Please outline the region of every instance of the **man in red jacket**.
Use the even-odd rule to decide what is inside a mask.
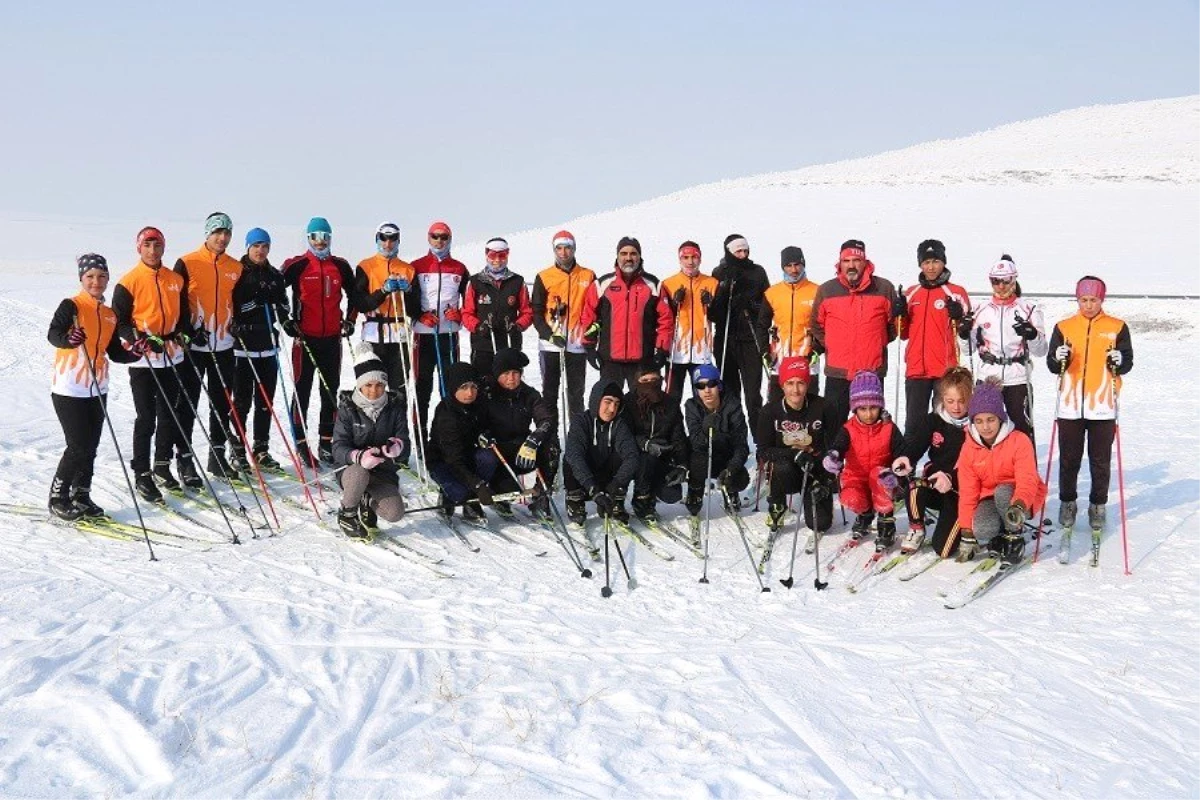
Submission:
[[[836,268],[837,276],[819,286],[812,308],[810,326],[814,349],[825,356],[826,399],[834,409],[838,420],[844,421],[849,415],[849,391],[851,379],[860,370],[870,371],[883,378],[887,371],[886,346],[897,336],[892,312],[897,296],[891,281],[875,276],[875,266],[867,258],[862,240],[848,240],[842,244]]]
[[[451,256],[452,231],[446,222],[436,221],[428,228],[428,253],[413,261],[414,279],[406,304],[408,312],[414,319],[417,408],[422,429],[426,429],[433,384],[434,367],[438,367],[440,396],[446,397],[445,369],[459,360],[459,332],[463,324],[462,305],[467,288],[468,272],[466,266]]]
[[[600,371],[600,384],[612,382],[619,386],[623,384],[632,392],[636,386],[639,366],[652,365],[660,369],[668,362],[674,320],[668,302],[659,296],[658,278],[643,272],[641,246],[637,239],[624,236],[617,245],[616,271],[603,276],[587,288],[581,323],[584,329],[584,341],[590,363]]]
[[[926,423],[936,382],[952,367],[958,366],[960,360],[955,327],[970,309],[970,302],[966,291],[960,286],[949,282],[951,273],[946,267],[946,250],[941,240],[924,240],[918,247],[917,256],[920,272],[917,284],[911,286],[897,298],[896,321],[901,339],[907,339],[905,383],[906,405],[905,436],[919,436],[919,431]]]

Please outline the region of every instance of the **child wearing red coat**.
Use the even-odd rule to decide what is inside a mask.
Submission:
[[[840,475],[840,494],[842,505],[857,515],[851,533],[855,539],[863,537],[878,512],[876,550],[885,550],[893,544],[895,533],[894,502],[890,488],[881,481],[881,474],[886,473],[885,480],[891,476],[890,466],[901,450],[903,441],[899,429],[884,412],[883,388],[879,377],[874,372],[860,371],[854,377],[849,388],[851,416],[837,433],[830,449],[822,463],[826,470],[836,476]]]

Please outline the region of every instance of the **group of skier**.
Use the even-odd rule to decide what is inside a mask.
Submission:
[[[1090,523],[1103,526],[1121,376],[1133,367],[1128,327],[1103,311],[1105,283],[1087,275],[1076,286],[1079,311],[1046,336],[1041,308],[1022,297],[1015,260],[1005,254],[989,271],[993,295],[977,309],[952,281],[943,243],[928,239],[917,246],[918,282],[901,291],[878,275],[860,239],[842,244],[832,280],[811,282],[801,247],[781,250],[782,281],[772,285],[741,234],[726,236],[720,264],[706,276],[699,244],[688,240],[678,247],[679,271],[662,282],[645,271],[638,239],[620,239],[611,273],[599,275],[576,261],[576,238],[565,229],[552,236],[553,263],[527,282],[508,268],[509,244],[500,237],[486,242],[483,267],[474,275],[451,255],[452,229],[437,221],[427,231],[428,251],[410,264],[399,258],[400,228],[391,222],[377,226],[374,253],[354,267],[331,252],[332,226],[319,216],[309,221],[306,252],[272,266],[268,232],[252,228],[241,260],[227,254],[234,223],[218,211],[206,218],[202,245],[164,269],[165,236],[152,226],[136,234],[139,262],[121,278],[107,307],[108,262],[92,252],[77,259],[81,292],[58,306],[48,336],[56,351],[52,397],[68,443],[51,486],[50,511],[65,520],[104,514],[90,496],[93,463],[104,421],[110,361],[128,364],[135,411],[132,454],[133,490],[146,501],[161,502],[161,489],[202,488],[205,482],[192,440],[199,397],[208,389],[207,474],[228,481],[257,468],[281,469],[269,450],[275,390],[291,388],[287,453],[300,467],[335,467],[343,490],[338,523],[349,536],[364,537],[380,516],[394,522],[405,512],[397,476],[413,455],[439,487],[443,514],[480,518],[483,507],[531,482],[530,512],[547,519],[561,461],[568,517],[582,524],[590,500],[600,515],[626,521],[629,489],[635,517],[654,524],[659,503],[682,503],[694,518],[715,486],[729,514],[739,514],[753,452],[757,482],[767,496],[767,528],[779,532],[792,496],[815,537],[832,527],[834,495],[855,517],[851,534],[860,538],[874,526],[878,549],[893,546],[896,502],[906,499],[909,523],[900,550],[913,553],[924,544],[926,510],[938,511],[932,545],[941,556],[965,559],[988,547],[1009,564],[1022,557],[1024,521],[1044,508],[1046,488],[1036,465],[1029,382],[1038,357],[1059,377],[1055,424],[1060,444],[1060,524],[1073,526],[1085,440],[1091,468]],[[882,381],[888,370],[888,345],[906,340],[904,432],[887,412]],[[541,391],[525,381],[524,333],[532,327],[538,339]],[[343,345],[359,327],[352,389],[340,391]],[[320,396],[315,454],[307,431],[308,403],[315,382]],[[291,339],[289,382],[280,363],[282,333]],[[589,405],[583,405],[588,364],[598,372]],[[460,329],[469,332],[470,361],[459,355]],[[440,401],[428,421],[436,372]],[[824,359],[824,392],[816,367]]]

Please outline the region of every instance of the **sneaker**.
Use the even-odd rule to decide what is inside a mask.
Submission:
[[[52,483],[48,503],[49,511],[55,516],[68,521],[77,520],[83,516],[82,510],[74,505],[69,498],[69,487],[60,479],[56,477]]]
[[[80,510],[82,516],[91,518],[104,517],[105,513],[104,509],[93,502],[90,496],[90,487],[84,486],[73,487],[71,494],[71,504]]]
[[[180,482],[176,480],[170,469],[170,461],[155,461],[153,472],[154,476],[162,486],[169,491],[179,491],[181,487]],[[180,464],[181,468],[184,462],[181,456]],[[190,465],[190,456],[187,461]]]
[[[463,504],[462,513],[463,519],[469,521],[486,521],[486,517],[483,511],[482,506],[478,500],[469,500]]]
[[[884,551],[891,547],[894,543],[896,529],[894,517],[888,516],[882,516],[878,519],[876,538],[876,551]]]
[[[359,508],[339,508],[337,516],[339,528],[350,538],[364,539],[368,537],[368,533],[360,518],[359,512]]]
[[[1060,503],[1059,520],[1058,520],[1060,527],[1069,529],[1074,527],[1077,516],[1077,501],[1064,501]]]
[[[492,505],[499,515],[503,517],[510,518],[515,516],[510,502],[506,501],[494,501]]]
[[[585,501],[581,492],[571,492],[567,494],[566,505],[566,511],[568,519],[571,523],[581,526],[585,525],[587,517]]]
[[[552,520],[551,508],[548,495],[543,492],[534,496],[529,503],[529,513],[536,519],[543,521],[548,521]]]
[[[220,478],[233,477],[236,475],[231,464],[226,459],[224,447],[215,447],[210,450],[207,465],[207,470],[209,474]]]
[[[328,438],[322,437],[318,449],[318,456],[322,464],[329,466],[334,466],[334,457],[332,447],[332,439]]]
[[[638,519],[645,523],[650,524],[658,523],[658,516],[656,512],[655,501],[653,496],[636,496],[633,501],[633,510]]]
[[[148,471],[137,474],[135,481],[135,489],[138,495],[143,499],[152,503],[163,503],[163,496],[156,485],[154,473]]]
[[[787,509],[786,504],[780,503],[769,503],[767,511],[767,527],[773,533],[777,532],[782,528]]]
[[[910,529],[902,541],[900,550],[902,554],[911,554],[920,550],[924,543],[925,539],[925,529],[922,527],[910,527]]]
[[[867,512],[862,514],[857,515],[852,527],[851,534],[853,539],[860,539],[869,532],[875,516],[873,512]]]
[[[703,489],[689,489],[684,504],[690,516],[698,516],[703,508],[704,494]]]
[[[371,498],[368,493],[364,493],[359,505],[359,513],[360,519],[364,527],[369,531],[378,529],[378,517],[377,513],[371,504]]]
[[[999,556],[1004,566],[1012,566],[1020,562],[1024,554],[1025,540],[1022,534],[1007,533],[993,538],[993,542],[999,551]]]
[[[1091,503],[1088,508],[1088,517],[1090,527],[1094,530],[1103,529],[1106,522],[1106,505]]]

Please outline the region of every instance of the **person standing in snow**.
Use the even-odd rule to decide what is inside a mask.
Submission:
[[[750,259],[750,246],[744,236],[735,233],[725,237],[723,258],[712,274],[719,284],[708,314],[714,325],[714,352],[726,391],[735,399],[744,393],[744,408],[752,435],[757,437],[759,412],[762,406],[762,379],[764,371],[763,356],[756,341],[754,327],[759,319],[764,296],[769,287],[769,280],[764,269]]]
[[[109,361],[129,363],[139,360],[145,352],[145,343],[126,351],[116,334],[117,320],[115,312],[105,304],[104,294],[110,278],[106,258],[90,252],[77,258],[80,292],[62,301],[52,317],[47,336],[50,343],[56,348],[51,393],[52,404],[63,431],[66,447],[60,459],[51,485],[48,506],[51,513],[64,520],[104,516],[104,510],[92,501],[90,492],[96,453],[103,430],[109,375]]]
[[[1076,294],[1079,310],[1077,314],[1056,324],[1049,340],[1047,362],[1051,372],[1060,375],[1058,391],[1058,435],[1061,455],[1059,477],[1060,525],[1068,529],[1074,526],[1077,512],[1077,482],[1086,440],[1091,484],[1088,513],[1090,527],[1100,530],[1105,524],[1110,478],[1112,448],[1115,436],[1121,377],[1133,369],[1133,350],[1129,329],[1123,321],[1104,312],[1103,307],[1107,287],[1101,279],[1087,274],[1077,282]]]
[[[1022,298],[1017,269],[1011,256],[1006,254],[988,271],[993,295],[975,314],[967,314],[959,324],[958,331],[960,337],[969,339],[980,361],[975,377],[979,382],[994,378],[1000,382],[1008,418],[1016,428],[1036,443],[1032,417],[1032,399],[1030,395],[1030,379],[1032,372],[1032,358],[1046,355],[1048,348],[1041,308]]]
[[[362,341],[370,343],[372,349],[383,364],[388,377],[389,391],[399,392],[403,400],[407,399],[407,375],[410,368],[410,339],[409,322],[406,316],[408,296],[414,277],[414,267],[398,256],[401,235],[398,225],[392,222],[383,222],[377,227],[375,235],[376,253],[359,262],[355,270],[354,279],[357,295],[362,301],[362,307],[358,309],[364,312],[360,333]]]
[[[836,277],[819,286],[813,305],[810,328],[816,352],[824,354],[826,383],[825,398],[840,418],[845,419],[849,414],[851,377],[864,370],[871,371],[882,380],[887,374],[887,346],[896,336],[894,313],[897,303],[897,295],[891,282],[875,275],[875,265],[867,259],[864,242],[852,238],[842,244],[836,268]]]
[[[907,341],[905,356],[905,394],[906,400],[905,435],[920,438],[916,428],[929,419],[928,414],[936,383],[953,367],[959,364],[957,325],[970,311],[970,300],[964,288],[950,282],[951,273],[947,266],[945,246],[937,239],[922,241],[916,251],[920,272],[917,283],[912,285],[899,296],[896,319],[900,338]]]
[[[462,323],[462,300],[467,288],[468,271],[465,266],[451,256],[452,231],[445,222],[435,221],[428,230],[428,253],[412,262],[415,277],[409,311],[414,320],[417,406],[422,431],[426,428],[433,385],[434,368],[438,369],[441,398],[445,400],[451,390],[445,378],[445,370],[459,359],[459,333]]]
[[[692,241],[684,241],[678,249],[680,271],[661,282],[660,298],[668,302],[674,318],[674,332],[668,369],[667,393],[677,405],[682,402],[684,385],[689,382],[695,369],[701,365],[712,363],[712,336],[707,314],[718,287],[718,279],[703,274],[700,269],[702,255],[699,245]]]
[[[523,277],[508,268],[509,246],[506,240],[498,237],[490,240],[485,244],[486,267],[468,280],[462,310],[463,325],[470,332],[471,362],[481,376],[492,377],[492,361],[499,350],[507,348],[522,349],[523,332],[533,323],[533,311]]]
[[[572,417],[583,412],[587,361],[582,318],[587,290],[597,277],[592,270],[576,263],[576,239],[569,231],[560,230],[553,237],[554,265],[542,270],[535,279],[531,300],[533,323],[539,338],[539,360],[543,396],[557,404],[562,380],[566,381],[566,413]],[[566,376],[561,375],[565,364]]]
[[[781,252],[781,266],[784,279],[767,289],[757,321],[758,340],[766,349],[772,372],[777,376],[783,359],[802,357],[810,360],[810,367],[815,358],[810,331],[811,314],[818,287],[815,283],[807,278],[804,253],[799,246],[787,246]],[[768,387],[768,403],[775,403],[782,399],[782,383],[771,382]],[[819,394],[819,375],[810,369],[810,382],[806,394]]]

